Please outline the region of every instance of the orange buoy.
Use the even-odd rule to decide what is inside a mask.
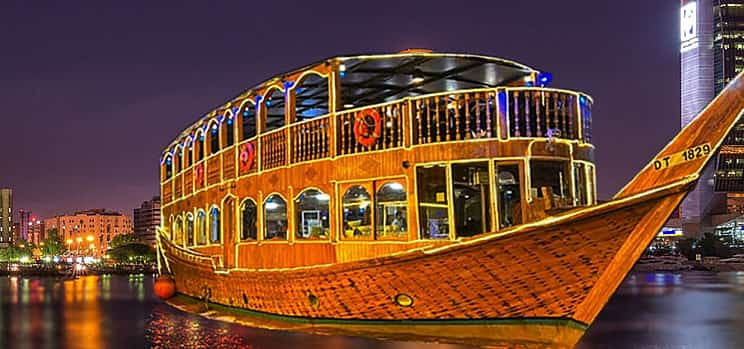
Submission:
[[[154,292],[160,299],[165,300],[171,298],[175,293],[175,282],[171,276],[165,275],[160,275],[154,284]]]

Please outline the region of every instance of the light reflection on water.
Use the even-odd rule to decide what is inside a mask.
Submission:
[[[181,312],[160,302],[152,294],[153,277],[149,275],[115,276],[87,276],[73,281],[49,278],[0,277],[0,348],[252,348],[378,348],[393,349],[466,348],[457,345],[379,340],[340,336],[327,336],[249,328],[207,319]],[[719,273],[687,272],[683,273],[641,273],[629,275],[577,346],[578,349],[655,348],[681,349],[724,348],[744,348],[744,272]]]

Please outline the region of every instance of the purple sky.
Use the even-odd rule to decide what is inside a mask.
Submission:
[[[26,209],[45,217],[82,208],[101,207],[130,212],[143,201],[158,193],[158,155],[174,136],[208,110],[265,78],[325,57],[344,54],[394,52],[411,47],[425,47],[436,51],[477,53],[515,60],[554,74],[553,86],[585,91],[594,97],[594,135],[600,199],[607,199],[635,174],[679,129],[679,5],[677,1],[598,1],[594,0],[470,1],[377,1],[360,4],[351,1],[320,3],[308,1],[200,1],[188,2],[134,1],[48,1],[22,1],[4,0],[0,2],[0,187],[13,187],[16,209]]]

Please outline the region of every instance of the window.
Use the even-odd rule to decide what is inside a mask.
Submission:
[[[294,90],[295,94],[295,113],[297,121],[301,121],[328,114],[328,79],[316,74],[309,74],[302,78]]]
[[[504,228],[522,224],[521,191],[521,185],[519,165],[515,164],[502,164],[496,163],[497,196],[499,219],[499,227]]]
[[[232,146],[234,143],[234,125],[233,116],[231,115],[226,119],[225,124],[223,127],[225,129],[226,137],[226,147]]]
[[[419,205],[419,230],[422,238],[427,239],[445,239],[449,237],[449,228],[448,197],[446,187],[446,165],[434,165],[436,166],[420,167],[416,168],[416,176]]]
[[[263,103],[265,107],[265,130],[270,131],[285,126],[284,103],[284,92],[274,87],[264,98]]]
[[[530,162],[531,193],[533,199],[541,198],[542,204],[546,209],[572,206],[573,202],[568,188],[567,163],[558,161],[534,160]]]
[[[221,228],[220,223],[220,211],[217,207],[213,207],[210,211],[210,243],[220,243],[220,232]]]
[[[196,221],[197,245],[205,245],[207,241],[206,240],[206,216],[204,211],[200,210],[197,214]]]
[[[329,236],[329,195],[318,190],[312,189],[308,189],[301,193],[295,201],[296,223],[296,239],[327,239]]]
[[[275,239],[280,240],[287,240],[287,208],[286,201],[281,196],[274,194],[267,198],[264,204],[264,238],[267,240]]]
[[[188,212],[186,220],[187,243],[188,246],[192,246],[194,243],[194,218],[192,214]]]
[[[173,173],[173,164],[172,157],[169,155],[168,155],[165,160],[165,173],[166,179],[170,179],[172,177]]]
[[[219,132],[219,128],[217,124],[215,123],[211,125],[210,130],[210,154],[214,154],[220,151],[220,147]]]
[[[584,164],[580,163],[574,163],[573,170],[574,168],[574,186],[576,194],[575,205],[579,206],[583,206],[588,205],[586,179],[585,168]]]
[[[376,233],[378,237],[406,237],[407,233],[407,198],[405,186],[398,182],[389,182],[380,187],[375,196],[375,209]]]
[[[184,241],[183,238],[182,224],[182,220],[181,216],[177,216],[173,224],[173,238],[175,243],[183,245]],[[110,226],[108,228],[109,232],[110,230]]]
[[[490,231],[491,216],[490,211],[491,206],[490,197],[489,171],[487,162],[474,162],[472,163],[460,163],[452,164],[453,198],[455,229],[456,236],[461,237],[472,236]]]
[[[241,113],[242,126],[241,131],[241,140],[249,139],[255,137],[257,133],[256,124],[256,112],[255,107],[252,102],[246,101],[242,110]]]
[[[193,156],[192,158],[193,152],[193,142],[190,138],[187,145],[189,147],[185,153],[186,161],[186,167],[190,167],[193,163]]]
[[[258,231],[257,222],[257,208],[255,203],[250,198],[244,201],[241,207],[241,240],[256,240]]]
[[[370,211],[371,197],[367,190],[362,186],[356,185],[347,189],[342,199],[343,217],[343,237],[352,239],[355,238],[372,238],[372,224],[370,216]]]
[[[196,139],[195,143],[196,147],[195,160],[196,162],[201,161],[204,157],[204,141],[205,137],[203,132],[199,132]]]

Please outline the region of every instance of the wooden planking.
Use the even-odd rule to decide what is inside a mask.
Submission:
[[[744,72],[733,79],[725,89],[694,119],[653,159],[637,174],[635,178],[616,194],[615,199],[629,196],[651,188],[658,187],[674,182],[687,176],[700,173],[705,165],[714,155],[723,140],[744,111]],[[708,156],[704,156],[677,165],[655,170],[654,161],[705,144],[709,144],[712,148]]]
[[[415,252],[406,254],[316,268],[278,271],[235,271],[225,276],[216,275],[204,264],[183,259],[170,252],[166,241],[166,253],[175,272],[179,292],[199,297],[205,286],[210,288],[213,302],[281,315],[339,319],[481,319],[508,318],[572,318],[590,290],[596,286],[601,275],[621,249],[628,249],[622,243],[635,244],[639,238],[644,240],[656,233],[655,226],[637,230],[645,216],[667,198],[648,198],[639,202],[607,206],[554,226],[538,227],[496,238],[425,254]],[[412,307],[400,307],[391,301],[399,293],[409,294],[415,301]],[[309,294],[317,297],[321,306],[315,307],[308,300]],[[606,300],[612,294],[599,292]],[[242,302],[244,292],[249,302]]]
[[[212,185],[219,184],[221,181],[221,160],[219,156],[213,156],[208,158],[207,163],[207,185],[211,186]]]
[[[256,243],[246,244],[242,244],[238,246],[238,265],[242,268],[260,268],[271,265],[277,268],[285,268],[306,265],[311,265],[332,263],[336,262],[334,248],[331,244],[325,243],[295,243],[291,244],[287,242],[268,242],[260,244]]]
[[[235,147],[231,147],[226,149],[222,152],[223,176],[223,180],[229,180],[234,179],[236,175],[235,171],[236,167],[235,160]]]

